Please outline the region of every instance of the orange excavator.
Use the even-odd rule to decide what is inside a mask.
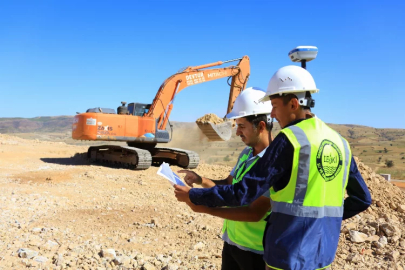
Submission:
[[[196,168],[199,162],[199,156],[196,152],[175,148],[166,148],[156,147],[156,143],[167,143],[171,140],[172,132],[172,127],[169,122],[171,129],[171,136],[166,128],[176,95],[185,88],[194,85],[218,79],[227,77],[230,88],[227,113],[231,111],[236,97],[245,89],[250,73],[250,64],[248,55],[238,59],[223,61],[192,67],[184,68],[164,81],[151,104],[137,103],[129,103],[127,107],[124,101],[121,106],[117,108],[117,113],[112,109],[98,107],[89,109],[84,113],[78,113],[74,118],[72,129],[72,138],[76,140],[105,141],[121,141],[126,142],[127,146],[106,145],[98,146],[91,146],[88,150],[87,156],[92,161],[104,161],[119,164],[129,168],[139,170],[146,169],[152,165],[159,165],[163,162],[189,169]],[[224,140],[224,132],[230,132],[231,126],[230,122],[225,122],[222,127],[207,122],[198,126],[210,140]],[[239,61],[237,65],[220,68],[212,68],[232,61]]]

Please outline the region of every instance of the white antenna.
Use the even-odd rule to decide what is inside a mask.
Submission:
[[[317,57],[318,49],[317,47],[313,46],[299,46],[290,51],[288,55],[292,62],[301,62],[301,67],[305,69],[306,69],[306,62],[313,60]]]

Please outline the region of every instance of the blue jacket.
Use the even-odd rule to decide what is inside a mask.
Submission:
[[[348,195],[344,203],[344,213],[342,218],[331,217],[319,219],[300,217],[295,217],[280,213],[272,213],[269,217],[263,241],[264,247],[264,260],[271,266],[283,269],[317,269],[331,264],[335,256],[338,243],[342,219],[349,218],[367,209],[371,202],[371,196],[353,158],[352,157],[347,188]],[[223,186],[217,186],[207,189],[190,189],[190,200],[197,205],[204,205],[212,207],[225,206],[240,206],[249,204],[255,200],[264,193],[272,186],[277,191],[282,189],[287,185],[291,175],[292,163],[294,149],[285,135],[280,133],[270,145],[261,159],[251,169],[238,184]],[[288,223],[301,227],[302,235],[287,235],[283,230],[283,225]],[[326,235],[322,233],[324,227],[335,227],[335,235]],[[287,252],[279,250],[276,245],[288,246]],[[303,239],[298,247],[297,238]],[[299,120],[289,124],[293,125],[303,120]]]

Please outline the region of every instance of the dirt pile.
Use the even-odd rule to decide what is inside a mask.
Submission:
[[[208,123],[219,124],[224,122],[224,120],[220,118],[216,115],[212,113],[211,113],[204,115],[204,116],[197,119],[196,122],[198,124],[206,124]]]
[[[359,169],[371,193],[372,199],[372,205],[364,212],[354,217],[343,222],[341,232],[339,245],[333,269],[405,269],[405,193],[376,173],[357,159],[356,160]]]

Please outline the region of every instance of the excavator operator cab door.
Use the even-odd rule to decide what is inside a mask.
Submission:
[[[135,103],[131,103],[129,104],[128,105],[128,110],[130,115],[139,116],[143,116],[148,112],[150,107],[151,107],[151,104]]]

